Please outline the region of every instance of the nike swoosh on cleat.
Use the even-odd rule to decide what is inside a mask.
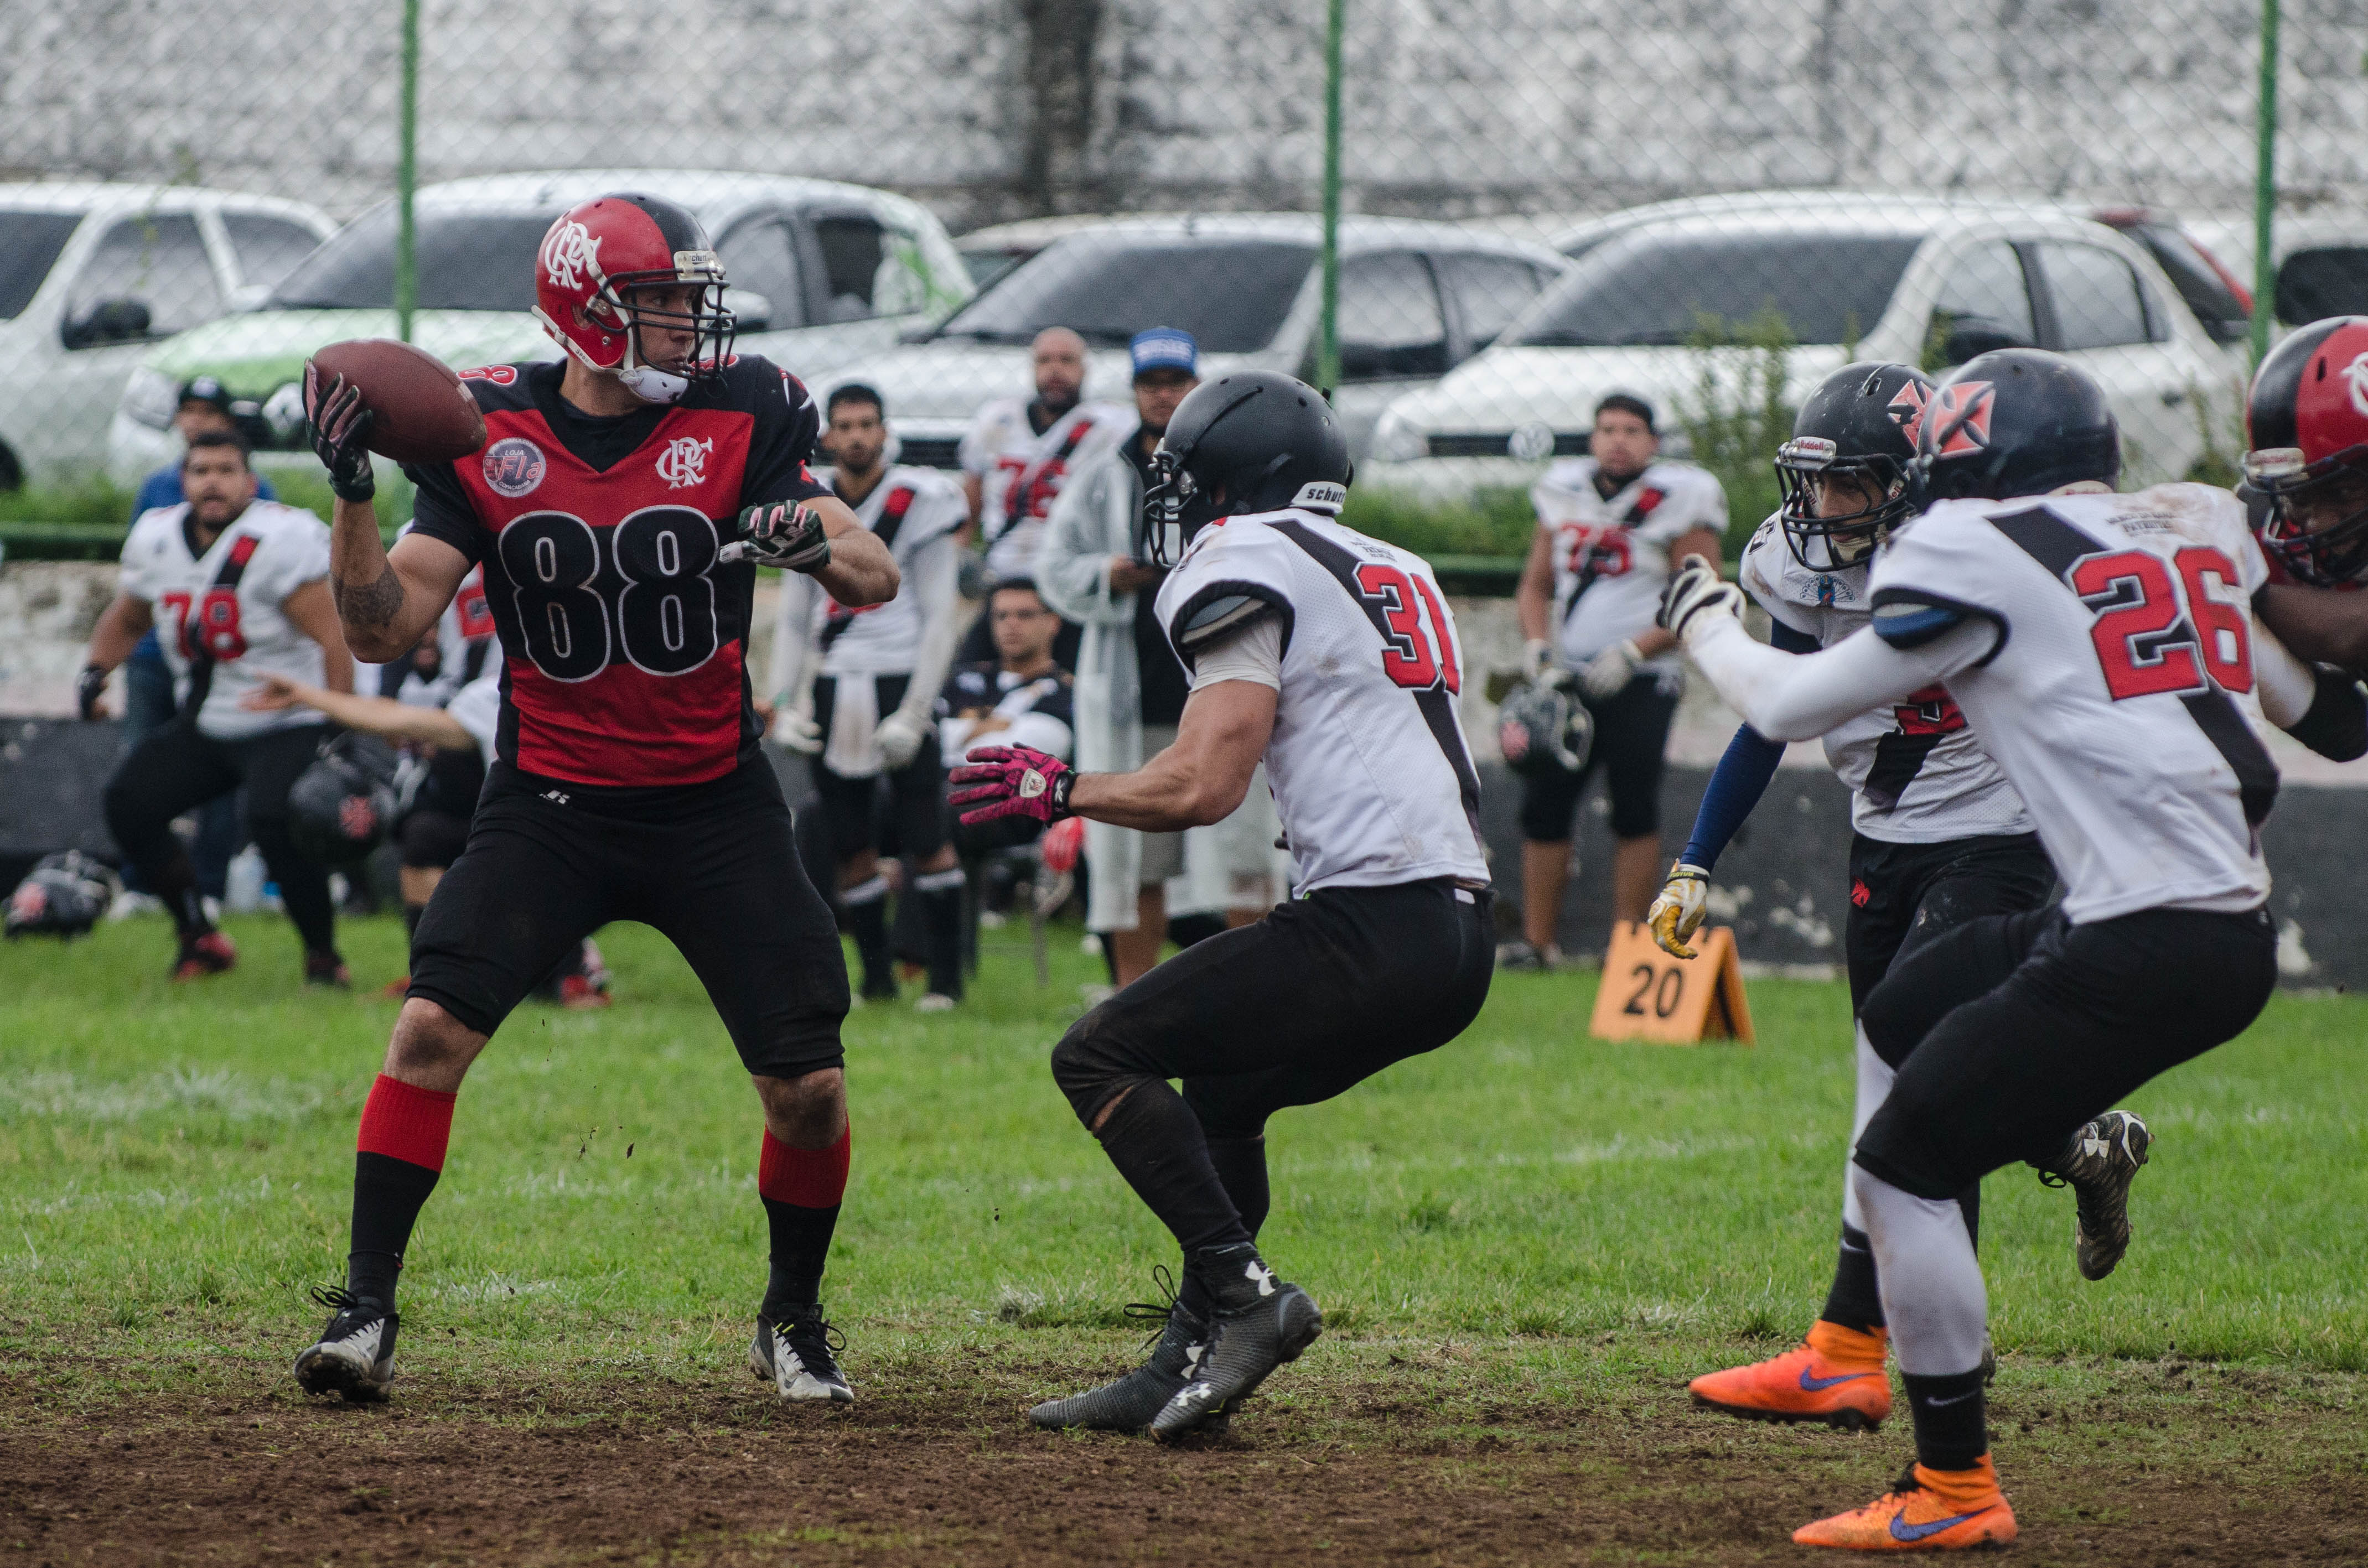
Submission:
[[[1875,1375],[1871,1372],[1843,1374],[1823,1378],[1813,1377],[1805,1369],[1799,1376],[1798,1386],[1805,1392],[1818,1392],[1847,1381]]]
[[[1983,1509],[1920,1525],[1909,1525],[1902,1515],[1894,1516],[1888,1531],[1895,1540],[1904,1542],[1917,1541],[1977,1517],[1987,1510]]]

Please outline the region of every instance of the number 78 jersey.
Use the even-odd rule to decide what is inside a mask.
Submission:
[[[1181,650],[1181,628],[1208,614],[1261,600],[1279,615],[1282,631],[1281,685],[1265,765],[1294,867],[1295,894],[1332,886],[1384,886],[1445,876],[1486,884],[1488,875],[1478,824],[1479,785],[1455,709],[1463,680],[1461,651],[1444,597],[1421,558],[1360,534],[1315,510],[1295,509],[1222,519],[1202,528],[1159,591],[1156,612]]]
[[[1996,636],[1943,681],[1979,739],[2024,799],[2066,888],[2064,910],[2078,924],[2161,906],[2237,912],[2259,906],[2270,891],[2257,831],[2274,800],[2279,776],[2263,743],[2249,601],[2268,572],[2236,495],[2209,486],[2176,483],[2140,492],[1943,502],[1902,529],[1874,563],[1871,582],[1875,631],[1896,645],[1913,646],[1966,618],[1989,623]]]

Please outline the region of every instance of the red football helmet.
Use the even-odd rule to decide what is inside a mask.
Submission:
[[[535,317],[565,350],[591,369],[616,375],[634,394],[653,403],[673,403],[698,380],[719,374],[728,360],[737,322],[722,305],[725,274],[700,223],[687,210],[666,200],[636,193],[611,193],[580,203],[560,216],[546,233],[538,254]],[[641,324],[688,328],[696,335],[689,362],[669,366],[650,365],[643,358],[635,326]],[[690,284],[699,290],[690,312],[655,311],[632,302],[632,292],[640,287]]]
[[[2368,577],[2368,316],[2340,316],[2312,322],[2294,332],[2264,358],[2253,381],[2248,408],[2248,451],[2243,463],[2247,483],[2271,503],[2260,532],[2263,547],[2295,580],[2324,587]]]

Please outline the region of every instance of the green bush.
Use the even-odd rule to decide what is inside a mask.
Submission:
[[[1389,490],[1353,490],[1341,516],[1344,525],[1427,557],[1453,554],[1503,557],[1525,556],[1536,519],[1525,490],[1508,486],[1484,487],[1468,503],[1429,503]]]
[[[1786,397],[1787,360],[1795,340],[1784,319],[1771,309],[1737,326],[1708,315],[1701,316],[1689,343],[1698,358],[1695,388],[1678,406],[1679,420],[1691,443],[1691,460],[1716,476],[1727,498],[1730,517],[1725,542],[1727,560],[1734,562],[1760,523],[1779,506],[1782,497],[1772,461],[1778,447],[1791,436],[1797,411]]]

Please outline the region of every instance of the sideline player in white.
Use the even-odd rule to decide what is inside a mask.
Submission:
[[[1074,814],[1155,832],[1218,822],[1239,805],[1262,756],[1294,864],[1294,896],[1260,920],[1199,942],[1086,1015],[1053,1051],[1053,1076],[1121,1175],[1182,1245],[1184,1282],[1148,1363],[1112,1384],[1032,1411],[1038,1425],[1151,1431],[1170,1439],[1224,1415],[1321,1332],[1321,1313],[1304,1290],[1277,1280],[1255,1244],[1269,1206],[1264,1124],[1276,1109],[1327,1100],[1391,1063],[1452,1040],[1485,1002],[1493,967],[1492,895],[1478,828],[1478,779],[1455,715],[1462,656],[1443,598],[1423,560],[1339,524],[1350,469],[1340,431],[1317,392],[1284,375],[1253,370],[1204,382],[1178,406],[1158,450],[1150,558],[1164,565],[1168,527],[1188,541],[1156,608],[1194,681],[1175,744],[1131,774],[1081,774],[1029,747],[980,747],[954,776],[967,823],[1016,814],[1049,821]]]
[[[986,551],[985,563],[994,578],[1034,577],[1036,554],[1053,503],[1069,476],[1114,448],[1136,425],[1133,413],[1112,404],[1084,401],[1087,348],[1081,335],[1065,327],[1050,327],[1036,335],[1030,349],[1034,398],[1007,397],[983,405],[959,448],[963,486]]]
[[[2076,1128],[2155,1076],[2237,1035],[2257,1017],[2275,984],[2275,939],[2258,834],[2279,782],[2258,726],[2302,721],[2317,692],[2314,675],[2254,622],[2248,601],[2267,573],[2236,496],[2206,486],[2174,483],[2118,496],[2119,433],[2099,386],[2058,356],[2014,348],[1975,357],[1936,391],[1918,441],[1931,509],[1898,531],[1873,567],[1871,627],[1816,654],[1791,655],[1750,640],[1737,618],[1742,593],[1697,562],[1671,580],[1661,615],[1724,698],[1770,739],[1812,738],[1937,683],[1945,687],[2027,806],[2067,889],[2061,906],[1963,924],[1901,958],[1865,1002],[1861,1023],[1876,1055],[1897,1069],[1886,1097],[1855,1141],[1851,1187],[1865,1220],[1915,1425],[1918,1463],[1874,1504],[1802,1528],[1799,1543],[1870,1550],[1944,1550],[2011,1541],[2017,1527],[1992,1465],[1985,1420],[1986,1287],[1955,1196],[1987,1172],[2018,1160],[2046,1160]]]
[[[244,784],[247,824],[303,945],[305,983],[345,986],[350,980],[335,946],[335,915],[325,869],[302,854],[290,838],[287,791],[314,757],[325,721],[318,712],[253,712],[239,700],[268,674],[345,691],[353,686],[353,666],[328,588],[329,531],[314,514],[256,497],[256,483],[243,440],[230,432],[202,432],[191,439],[182,463],[184,503],[146,512],[137,520],[123,548],[120,592],[95,628],[80,685],[84,715],[96,718],[106,677],[154,625],[176,683],[178,716],[127,754],[106,788],[108,830],[172,916],[179,946],[172,978],[185,980],[226,971],[235,963],[235,948],[205,914],[188,852],[170,828],[175,816]]]
[[[2055,876],[2023,802],[1981,746],[1946,690],[1937,685],[1860,714],[1824,736],[1827,761],[1853,794],[1845,948],[1853,1016],[1900,954],[1976,916],[2036,909],[2048,902]],[[1912,514],[1916,441],[1934,383],[1910,366],[1865,362],[1834,371],[1806,401],[1775,462],[1784,503],[1755,533],[1740,559],[1740,584],[1770,615],[1771,645],[1789,653],[1816,653],[1869,624],[1868,579],[1874,552]],[[1888,1336],[1863,1218],[1846,1179],[1839,1256],[1827,1301],[1804,1343],[1776,1358],[1700,1376],[1688,1385],[1697,1404],[1748,1418],[1870,1429],[1889,1415],[1892,1396],[1884,1365]],[[1674,955],[1690,959],[1715,860],[1770,783],[1785,747],[1742,725],[1709,781],[1690,840],[1647,918],[1656,942]],[[2079,1267],[2092,1280],[2111,1273],[2129,1242],[2124,1200],[2151,1136],[2142,1120],[2116,1110],[2078,1131],[2048,1169],[2080,1193]],[[1893,1074],[1858,1031],[1856,1132],[1880,1104]],[[1978,1236],[1979,1183],[1957,1196],[1969,1235]]]
[[[847,382],[828,394],[822,446],[833,463],[832,491],[890,551],[903,580],[893,600],[853,608],[841,605],[811,575],[784,574],[775,653],[776,738],[811,757],[837,873],[837,897],[863,962],[862,997],[893,1002],[898,994],[887,919],[888,880],[880,869],[882,843],[876,801],[884,777],[906,895],[922,901],[928,987],[916,1005],[927,1012],[951,1008],[962,994],[962,913],[965,878],[948,834],[935,710],[962,629],[957,623],[958,529],[966,519],[965,499],[939,470],[885,463],[889,431],[880,393],[868,385]]]

